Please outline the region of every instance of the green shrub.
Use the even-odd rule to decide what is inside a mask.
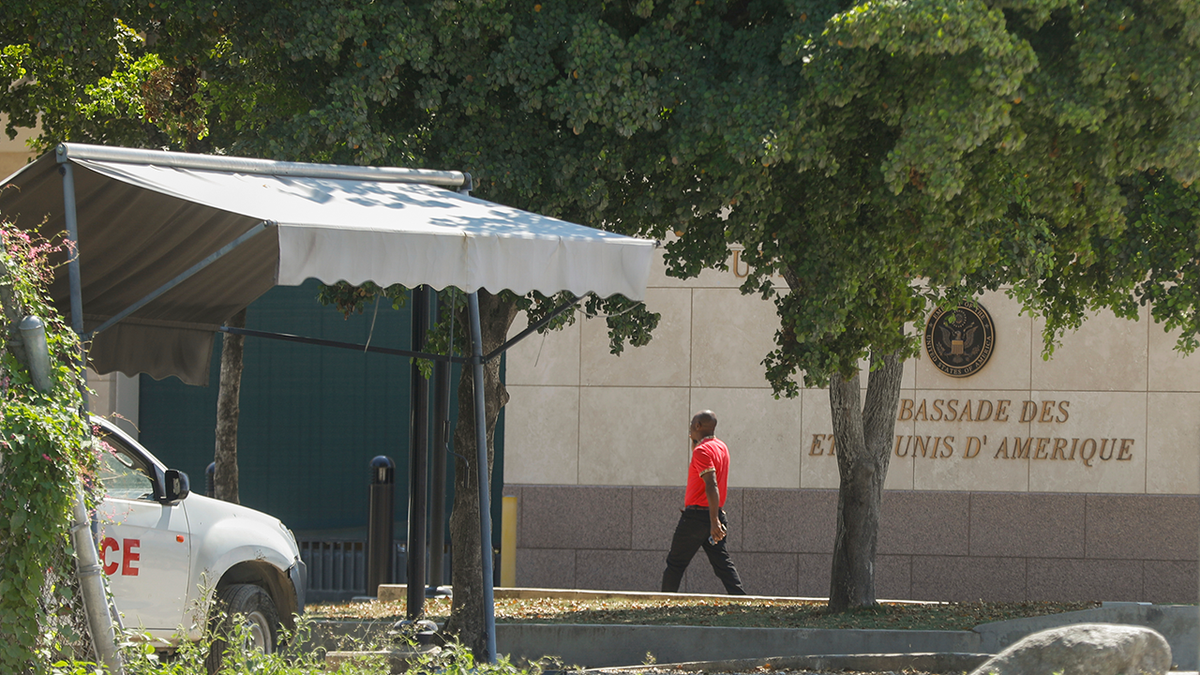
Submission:
[[[264,654],[252,649],[248,624],[235,622],[218,675],[379,675],[389,670],[386,658],[381,654],[369,655],[350,661],[341,662],[335,670],[326,670],[324,649],[310,649],[311,620],[301,616],[295,632],[286,636],[287,648],[276,654]],[[151,645],[130,632],[120,648],[127,675],[207,675],[205,668],[206,655],[212,642],[211,632],[207,632],[199,642],[182,642],[177,650],[169,656],[155,653]],[[502,656],[495,664],[476,662],[470,650],[456,642],[450,642],[439,650],[417,658],[407,672],[411,675],[541,675],[548,665],[554,665],[556,670],[563,670],[559,664],[535,663],[521,669]],[[104,675],[104,670],[89,662],[65,660],[52,664],[50,675]],[[387,646],[350,640],[339,645],[337,649],[346,651],[379,652]]]

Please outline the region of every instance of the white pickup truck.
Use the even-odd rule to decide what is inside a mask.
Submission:
[[[262,651],[273,652],[279,641],[279,625],[294,629],[294,617],[303,611],[306,570],[293,534],[278,519],[248,508],[190,493],[188,475],[168,468],[132,438],[105,420],[93,418],[100,456],[98,477],[106,494],[98,510],[101,562],[124,627],[150,636],[159,647],[168,648],[182,639],[198,641],[207,625],[213,596],[223,601],[229,612],[247,616],[255,643]]]

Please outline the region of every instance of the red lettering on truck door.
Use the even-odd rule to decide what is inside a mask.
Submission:
[[[115,561],[110,564],[106,564],[106,555],[108,550],[119,551],[120,549],[115,539],[111,537],[106,537],[103,542],[100,553],[100,562],[106,575],[111,575],[115,573],[119,567],[119,563]]]
[[[139,572],[139,568],[131,564],[140,561],[140,552],[135,552],[135,549],[140,549],[140,539],[123,539],[124,553],[122,565],[122,576],[137,576]]]

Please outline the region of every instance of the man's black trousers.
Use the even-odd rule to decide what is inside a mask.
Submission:
[[[727,538],[712,545],[708,540],[711,534],[709,511],[705,509],[690,508],[683,511],[678,522],[666,560],[667,566],[663,574],[662,592],[678,592],[685,570],[699,548],[703,547],[713,569],[730,595],[745,595],[740,578],[727,550]],[[723,510],[719,513],[719,521],[728,527],[726,516]]]

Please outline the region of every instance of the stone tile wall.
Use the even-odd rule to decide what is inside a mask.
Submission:
[[[1175,339],[1147,317],[1132,322],[1099,313],[1062,339],[1051,360],[1043,359],[1042,322],[1021,314],[1019,305],[1001,292],[980,297],[995,323],[995,350],[987,366],[961,380],[945,375],[924,355],[905,364],[878,561],[879,597],[952,600],[1073,598],[1195,602],[1197,595],[1197,495],[1200,491],[1200,356],[1182,357],[1173,350]],[[731,253],[728,272],[708,271],[689,281],[667,278],[660,263],[653,271],[645,304],[663,317],[651,344],[611,356],[603,320],[581,320],[561,332],[529,338],[508,353],[504,481],[523,497],[518,583],[580,588],[657,589],[689,459],[685,428],[693,411],[710,407],[720,418],[717,434],[731,447],[731,543],[752,592],[820,597],[827,593],[838,480],[827,390],[805,388],[796,399],[775,400],[763,374],[762,359],[772,348],[777,322],[773,303],[738,292],[745,266]],[[684,590],[721,590],[702,559],[684,581]]]
[[[955,601],[1093,600],[1194,603],[1197,596],[1200,498],[1192,495],[1114,495],[1069,493],[920,491],[886,491],[880,532],[877,577],[878,598]],[[517,585],[532,587],[657,591],[666,553],[682,499],[681,487],[650,487],[508,485],[504,493],[518,497]],[[808,597],[827,597],[837,502],[836,490],[731,488],[726,507],[730,520],[730,548],[748,591],[755,594]],[[681,590],[686,592],[723,593],[701,552],[687,571]]]
[[[25,143],[36,135],[35,130],[25,129],[18,129],[18,133],[15,139],[9,139],[6,134],[0,134],[0,181],[21,168],[34,157],[34,156]],[[8,120],[8,115],[0,114],[0,128],[6,127]]]
[[[739,293],[734,272],[707,272],[687,283],[667,278],[656,268],[646,300],[648,308],[663,315],[651,344],[611,356],[603,320],[581,320],[565,330],[528,339],[508,352],[507,383],[512,397],[506,409],[506,482],[517,484],[611,485],[679,485],[688,454],[684,430],[692,412],[705,407],[716,411],[721,421],[718,432],[735,454],[731,485],[767,488],[835,488],[838,482],[827,391],[803,388],[798,398],[776,400],[764,378],[761,360],[771,350],[776,321],[773,303]],[[1043,360],[1042,323],[1020,313],[1018,304],[1000,292],[979,298],[994,318],[996,336],[994,357],[978,374],[959,379],[946,376],[924,356],[906,362],[901,395],[910,407],[901,410],[895,431],[901,443],[891,457],[887,489],[1144,494],[1195,494],[1200,492],[1200,357],[1183,358],[1174,349],[1174,338],[1148,318],[1129,322],[1104,313],[1092,317],[1077,331],[1064,336],[1052,359]]]

